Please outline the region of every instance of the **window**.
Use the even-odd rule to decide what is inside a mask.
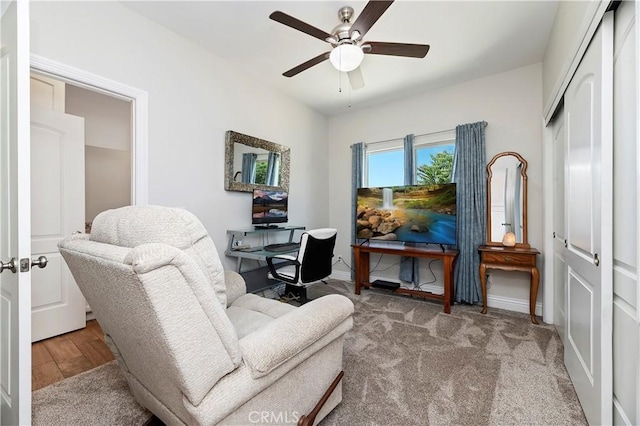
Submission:
[[[414,162],[415,166],[414,175],[416,184],[434,184],[451,182],[455,144],[455,130],[414,137]],[[404,143],[401,139],[372,144],[366,147],[365,187],[397,186],[404,185]]]
[[[404,152],[402,139],[395,140],[372,144],[366,147],[365,169],[365,180],[364,185],[368,187],[399,186],[404,185]]]
[[[451,182],[455,144],[455,141],[446,141],[438,143],[432,143],[418,146],[414,145],[415,154],[416,176],[416,183],[421,184],[435,184]]]

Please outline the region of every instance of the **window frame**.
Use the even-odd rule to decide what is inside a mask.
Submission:
[[[428,134],[416,136],[414,137],[413,156],[413,178],[416,183],[418,179],[417,170],[418,172],[417,156],[418,150],[428,147],[432,147],[440,145],[453,145],[455,157],[455,130],[445,130],[447,131],[436,132]],[[363,171],[363,187],[370,187],[369,181],[370,167],[370,155],[396,151],[404,154],[404,138],[394,139],[365,145],[365,155]],[[385,185],[389,187],[394,185]]]

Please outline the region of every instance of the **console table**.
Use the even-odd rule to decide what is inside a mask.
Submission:
[[[305,226],[282,226],[275,228],[258,228],[239,230],[227,230],[228,240],[228,244],[225,253],[228,256],[237,258],[237,264],[236,271],[241,272],[242,259],[250,259],[258,261],[266,261],[266,257],[273,256],[277,254],[284,254],[297,251],[297,249],[283,252],[274,252],[263,250],[264,240],[259,246],[255,246],[247,250],[237,249],[235,243],[245,237],[253,238],[256,237],[263,239],[271,234],[276,233],[288,232],[288,242],[293,242],[294,232],[298,230],[305,230]]]
[[[528,247],[512,247],[483,245],[478,248],[481,255],[481,261],[479,270],[481,285],[483,305],[482,314],[486,314],[487,310],[487,302],[486,273],[487,269],[493,269],[509,271],[521,271],[531,273],[530,294],[530,316],[532,323],[538,324],[535,314],[535,308],[539,283],[539,272],[536,265],[536,256],[540,253],[536,249]]]
[[[355,261],[355,294],[360,295],[362,287],[368,288],[371,287],[369,270],[370,264],[370,253],[387,254],[410,257],[421,258],[434,258],[443,260],[444,270],[444,294],[440,295],[425,291],[413,289],[398,288],[393,293],[406,294],[418,297],[439,300],[443,301],[444,307],[444,312],[449,314],[451,305],[454,303],[454,287],[453,268],[455,259],[458,253],[458,250],[440,250],[418,247],[396,245],[374,244],[367,243],[361,244],[356,244],[352,245]]]

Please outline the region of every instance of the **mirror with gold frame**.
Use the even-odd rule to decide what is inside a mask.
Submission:
[[[515,152],[503,152],[494,156],[487,165],[487,245],[493,245],[502,246],[506,233],[514,233],[506,237],[508,241],[515,239],[515,247],[529,247],[527,229],[527,162],[521,155]]]
[[[282,145],[247,135],[233,131],[227,131],[225,149],[225,190],[247,192],[251,192],[255,189],[268,189],[288,191],[289,183],[290,155],[290,148]]]

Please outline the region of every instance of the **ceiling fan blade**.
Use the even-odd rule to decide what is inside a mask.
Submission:
[[[374,0],[370,0],[350,28],[350,34],[354,34],[352,33],[357,30],[360,35],[358,39],[363,37],[393,2],[393,0],[388,1]]]
[[[303,71],[324,61],[329,58],[330,52],[326,52],[319,55],[283,73],[283,76],[288,77],[292,77]]]
[[[363,87],[364,87],[364,81],[361,69],[361,67],[357,67],[355,70],[348,72],[348,76],[351,87],[353,90],[357,90]]]
[[[424,58],[428,52],[430,47],[429,45],[385,42],[365,42],[362,46],[363,52],[369,54],[387,55],[420,58]]]
[[[319,39],[326,42],[326,39],[332,37],[332,35],[300,20],[284,13],[279,11],[276,11],[270,14],[270,19],[295,29]]]

